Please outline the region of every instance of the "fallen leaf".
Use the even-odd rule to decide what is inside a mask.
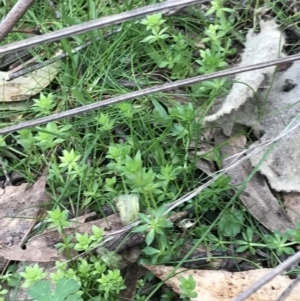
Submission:
[[[134,300],[138,286],[138,281],[142,274],[141,271],[141,267],[134,263],[127,267],[123,279],[124,277],[124,282],[126,287],[127,288],[120,292],[119,296],[119,300],[121,301],[130,300]]]
[[[257,172],[248,183],[244,191],[248,194],[241,194],[239,197],[245,206],[258,221],[271,231],[278,230],[282,233],[286,232],[286,230],[295,227],[291,219],[280,205],[271,192],[264,177]],[[244,135],[234,136],[228,140],[225,136],[219,133],[215,135],[215,139],[216,145],[222,145],[220,149],[223,160],[222,159],[223,169],[230,165],[233,159],[225,159],[239,153],[243,149],[245,149],[246,142],[246,138]],[[234,168],[229,170],[227,173],[231,178],[231,183],[237,187],[247,179],[253,168],[249,160],[245,160]]]
[[[138,286],[138,281],[140,278],[142,274],[142,269],[143,269],[139,264],[138,266],[137,262],[140,256],[140,246],[133,246],[135,247],[128,248],[123,250],[120,254],[126,264],[126,268],[124,272],[123,270],[124,280],[126,288],[120,292],[119,296],[119,300],[134,300]]]
[[[266,176],[272,188],[277,191],[281,191],[290,192],[294,191],[300,192],[300,175],[298,167],[296,162],[300,162],[300,128],[297,129],[280,139],[272,151],[264,160],[259,169],[262,174]],[[255,166],[260,162],[266,151],[261,151],[250,158],[252,165]],[[264,137],[259,141],[263,142],[266,140]],[[253,146],[258,145],[256,142]]]
[[[5,262],[1,257],[1,251],[13,246],[17,246],[22,240],[28,229],[36,218],[42,204],[48,202],[49,199],[45,192],[46,176],[42,175],[29,189],[26,190],[28,184],[23,184],[20,186],[10,186],[0,190],[1,195],[0,196],[0,270]]]
[[[188,152],[188,156],[191,162],[195,162],[196,167],[208,175],[210,175],[216,171],[215,168],[214,161],[213,163],[214,156],[213,152],[214,148],[212,144],[206,142],[200,141],[196,147],[192,142],[190,147],[194,147],[195,149],[194,151],[190,151]]]
[[[20,246],[15,245],[9,248],[0,249],[0,265],[1,263],[1,257],[6,259],[18,261],[47,262],[58,260],[67,260],[62,253],[59,253],[55,247],[56,244],[62,241],[62,239],[59,233],[55,228],[42,234],[35,236],[28,240],[25,251],[19,247]],[[85,233],[92,234],[92,226],[94,225],[100,228],[104,228],[104,235],[107,235],[123,228],[123,225],[120,219],[119,214],[114,214],[102,219],[93,221],[86,223],[81,223],[77,220],[71,222],[71,226],[65,229],[65,235],[73,235],[75,238],[75,233],[79,233],[83,234]]]
[[[70,219],[70,222],[73,223],[73,222],[76,223],[85,223],[88,218],[96,216],[97,213],[95,212],[89,212],[91,213],[87,213],[83,215],[76,217],[72,219]]]
[[[247,39],[245,44],[245,48],[240,66],[246,66],[258,63],[265,62],[278,58],[278,56],[281,52],[282,45],[285,43],[281,33],[278,29],[278,26],[273,19],[268,21],[261,21],[260,24],[261,30],[259,34],[255,34],[253,29],[250,29],[247,35]],[[234,84],[231,90],[221,108],[215,113],[204,118],[204,123],[213,122],[224,116],[226,122],[228,123],[228,114],[242,106],[249,98],[253,98],[254,93],[256,92],[266,77],[271,77],[275,70],[275,66],[246,72],[236,75]],[[226,134],[230,136],[232,125],[227,127]],[[223,120],[219,121],[222,123]]]
[[[60,65],[58,61],[54,63],[39,69],[32,72],[26,75],[22,76],[8,82],[9,72],[0,71],[0,102],[13,102],[25,100],[41,92],[44,88],[50,84],[58,72],[59,67]]]
[[[178,256],[176,259],[177,262],[182,261],[182,267],[187,268],[197,268],[201,267],[201,269],[213,269],[213,270],[226,268],[230,263],[230,259],[225,256],[225,252],[223,252],[219,249],[215,250],[211,250],[208,246],[200,245],[194,250],[194,243],[192,239],[188,239],[186,238],[184,243],[181,247]],[[238,262],[238,259],[235,259],[234,265]],[[191,249],[194,251],[190,254]],[[188,258],[187,256],[188,252],[189,254]]]
[[[64,229],[66,236],[71,235],[75,238],[75,233],[85,234],[84,233],[92,234],[92,226],[94,225],[104,229],[104,239],[107,239],[107,243],[103,247],[110,251],[115,251],[117,248],[119,252],[127,248],[138,245],[144,241],[145,237],[142,233],[132,233],[128,236],[128,231],[122,231],[124,227],[119,214],[114,214],[104,218],[85,223],[83,222],[78,222],[84,220],[91,215],[89,214],[75,220],[71,220],[71,225],[67,228]],[[0,249],[0,265],[4,259],[19,261],[44,262],[49,262],[57,260],[66,260],[63,254],[58,252],[55,246],[57,243],[62,242],[61,236],[55,228],[42,234],[30,238],[26,244],[24,250],[17,245],[15,245],[9,248]],[[170,217],[170,221],[175,221],[180,218],[187,216],[188,212],[178,212]]]
[[[299,192],[292,192],[290,193],[283,193],[282,196],[286,210],[291,219],[295,225],[300,221],[300,196]]]
[[[300,82],[300,62],[294,62],[292,66],[288,69],[277,73],[274,80],[273,84],[260,89],[255,98],[248,98],[248,101],[227,116],[218,120],[226,135],[230,135],[232,128],[228,132],[226,127],[221,124],[230,119],[230,125],[233,122],[251,127],[255,133],[263,132],[264,134],[259,140],[250,146],[253,148],[275,137],[287,128],[293,120],[292,127],[299,123],[298,119],[300,112],[300,101],[299,103],[300,85],[295,84]],[[294,162],[300,162],[300,128],[296,129],[279,140],[272,152],[264,160],[259,169],[262,174],[266,176],[271,187],[275,190],[289,192],[295,191],[300,192],[300,174]],[[261,151],[251,157],[250,159],[252,166],[256,166],[264,155],[266,151]],[[288,82],[294,83],[287,90],[286,83]]]
[[[259,97],[259,106],[263,108],[263,117],[260,123],[260,128],[265,134],[261,137],[260,141],[253,144],[253,147],[268,140],[273,138],[282,132],[294,120],[292,126],[299,124],[300,102],[299,103],[300,85],[293,85],[290,90],[284,90],[285,83],[290,80],[296,83],[300,82],[300,62],[295,62],[290,68],[278,75],[273,84],[270,91],[264,90]],[[260,167],[260,172],[266,176],[272,188],[278,191],[290,192],[295,191],[300,192],[300,174],[295,163],[300,161],[300,129],[298,128],[280,139],[272,152],[264,161]],[[257,165],[263,156],[265,152],[263,151],[250,158],[253,167]]]
[[[174,273],[174,268],[169,266],[152,266],[144,265],[144,267],[151,271],[154,275],[164,281],[166,285],[173,289],[177,294],[181,294],[180,287],[180,277],[188,278],[189,276],[193,277],[196,283],[196,290],[198,297],[191,299],[197,301],[230,301],[235,297],[246,289],[252,284],[267,274],[272,269],[262,269],[233,273],[225,271],[189,270],[178,268]],[[273,301],[291,284],[292,280],[285,276],[278,276],[249,297],[244,301]],[[284,301],[299,301],[300,291],[300,284],[298,283],[293,289],[289,296]],[[174,275],[174,276],[165,281],[170,275]]]

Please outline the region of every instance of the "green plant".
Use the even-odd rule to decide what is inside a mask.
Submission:
[[[226,238],[222,238],[224,237],[219,235],[217,236],[211,233],[207,235],[207,239],[205,240],[209,241],[209,243],[211,247],[212,250],[220,250],[223,252],[225,252],[228,248],[227,246],[231,243],[227,241]]]
[[[112,297],[115,295],[115,296],[123,289],[127,287],[124,285],[124,281],[120,274],[120,270],[109,270],[107,274],[102,274],[101,278],[97,281],[100,283],[99,287],[99,291],[104,293],[103,294],[105,300],[116,300]]]
[[[26,267],[24,272],[20,272],[20,274],[25,280],[24,284],[23,282],[23,287],[29,287],[35,283],[36,282],[45,278],[47,274],[43,272],[43,269],[38,266],[38,264],[33,265],[35,266],[28,266]]]
[[[267,245],[261,243],[257,243],[253,242],[253,235],[254,233],[252,228],[247,228],[245,232],[242,232],[242,234],[243,240],[236,240],[236,244],[237,243],[239,247],[237,248],[236,252],[243,252],[248,251],[253,255],[255,255],[256,251],[255,248],[264,247]]]
[[[206,50],[200,50],[200,59],[196,60],[196,61],[200,66],[197,71],[201,74],[211,73],[227,66],[226,58],[235,53],[235,49],[232,46],[232,39],[229,37],[233,27],[233,20],[227,18],[226,13],[233,13],[234,9],[224,8],[224,0],[216,0],[211,2],[211,8],[206,12],[206,16],[215,15],[215,24],[209,24],[204,31],[204,37],[201,41],[207,45]],[[207,81],[191,86],[196,96],[204,97],[208,95],[213,96],[214,98],[226,91],[226,79],[215,79],[217,80]]]
[[[51,228],[55,228],[60,232],[58,233],[63,233],[63,230],[64,228],[69,226],[70,224],[70,222],[68,220],[68,211],[66,210],[61,211],[60,207],[59,209],[58,207],[57,209],[49,211],[48,212],[48,217],[47,222],[49,223],[49,227]]]
[[[73,237],[70,235],[66,235],[63,229],[67,227],[71,224],[68,220],[68,214],[67,210],[62,211],[58,208],[48,212],[49,218],[46,220],[50,223],[49,226],[51,228],[56,228],[61,235],[62,236],[63,242],[57,244],[56,246],[60,252],[67,251],[67,254],[70,255],[70,251],[73,247],[77,251],[83,251],[88,252],[92,250],[101,243],[103,236],[104,230],[99,228],[93,224],[92,229],[92,233],[94,234],[90,236],[86,233],[82,234],[78,233],[75,234],[76,238],[76,244],[72,243]]]
[[[233,208],[228,210],[223,210],[222,215],[218,223],[218,234],[221,236],[235,237],[238,233],[240,233],[242,226],[244,222],[244,212],[240,210]]]
[[[57,247],[60,252],[66,251],[66,253],[69,259],[71,259],[72,258],[71,253],[71,249],[72,249],[74,245],[71,241],[72,241],[72,236],[68,235],[65,234],[64,228],[68,227],[71,224],[68,220],[68,211],[66,210],[61,211],[60,207],[55,209],[56,210],[48,211],[48,216],[47,222],[49,223],[49,227],[52,228],[56,228],[60,234],[62,238],[63,242],[57,244]]]
[[[112,119],[106,114],[100,113],[100,115],[98,119],[97,118],[97,123],[100,125],[101,129],[101,131],[111,131],[113,129],[115,121]]]
[[[72,148],[71,151],[63,150],[63,156],[60,157],[61,162],[58,166],[62,168],[63,171],[66,167],[69,174],[73,171],[77,173],[79,172],[78,165],[77,161],[79,160],[81,156],[75,153],[75,152]]]
[[[205,97],[209,96],[213,99],[220,95],[225,94],[225,92],[228,92],[228,82],[226,78],[222,78],[218,79],[214,79],[209,81],[204,81],[201,83],[192,85],[192,90],[194,97]]]
[[[135,297],[134,301],[145,301],[147,298],[147,296],[142,295],[138,295],[138,293]]]
[[[56,282],[56,289],[53,295],[49,294],[49,300],[57,301],[62,300],[83,300],[80,298],[81,294],[85,301],[88,296],[94,298],[92,291],[96,288],[100,295],[107,300],[113,300],[120,291],[125,288],[124,281],[120,274],[120,270],[116,269],[110,270],[107,267],[113,268],[113,264],[108,260],[109,252],[98,257],[91,254],[92,250],[97,248],[103,239],[103,230],[94,225],[92,227],[92,235],[75,233],[76,243],[73,243],[73,237],[70,235],[66,236],[64,228],[69,225],[67,218],[68,214],[66,210],[62,211],[58,208],[52,211],[48,211],[49,219],[48,217],[49,226],[58,230],[61,235],[63,242],[56,245],[59,251],[66,251],[69,257],[71,249],[79,251],[83,251],[90,256],[86,259],[81,257],[76,261],[71,260],[71,268],[65,263],[56,262],[56,272],[48,274],[54,284]],[[35,287],[29,291],[33,295],[37,296],[42,299],[43,291],[47,292],[50,281],[40,281],[48,275],[37,264],[32,267],[26,267],[25,272],[19,273],[25,280],[23,287]],[[68,280],[72,280],[73,292],[81,288],[81,293],[67,297],[71,291],[61,297],[61,288],[62,284]]]
[[[198,72],[201,73],[211,73],[223,67],[227,66],[227,64],[222,53],[220,52],[212,52],[212,50],[208,49],[200,51],[200,55],[201,59],[195,61],[202,66],[198,68]]]
[[[84,212],[94,211],[102,218],[106,216],[104,208],[115,206],[115,200],[121,196],[125,199],[125,206],[133,194],[139,203],[141,224],[137,231],[144,234],[147,239],[142,252],[142,261],[160,264],[169,263],[178,258],[183,245],[191,240],[195,245],[201,242],[208,251],[212,260],[224,251],[250,252],[252,261],[256,260],[258,248],[269,255],[269,267],[282,260],[278,256],[292,253],[300,241],[299,226],[286,234],[272,233],[266,236],[242,207],[228,191],[232,188],[229,177],[222,177],[191,200],[176,208],[175,212],[188,210],[190,216],[195,222],[194,226],[183,231],[167,220],[168,215],[164,215],[165,206],[206,182],[206,177],[197,167],[200,160],[209,160],[218,169],[222,169],[223,153],[216,147],[199,155],[197,148],[210,143],[206,138],[207,125],[203,126],[202,120],[210,110],[217,97],[224,96],[228,93],[231,83],[230,78],[219,78],[184,87],[180,87],[167,92],[141,96],[131,100],[67,118],[41,126],[22,130],[0,137],[0,149],[3,165],[0,169],[1,177],[5,176],[4,165],[9,175],[16,173],[22,177],[22,181],[30,183],[48,166],[47,191],[52,200],[53,207],[46,219],[51,227],[58,230],[61,238],[56,248],[67,255],[69,262],[56,264],[56,270],[49,274],[51,288],[63,279],[71,279],[77,283],[82,293],[81,298],[86,301],[116,300],[118,292],[123,286],[118,270],[124,267],[124,262],[118,254],[103,247],[103,229],[93,228],[91,233],[76,233],[68,235],[65,228],[69,226],[68,216],[79,216]],[[60,60],[60,69],[55,78],[34,101],[32,105],[21,111],[2,111],[1,127],[71,109],[103,99],[200,74],[206,74],[236,64],[235,45],[241,45],[248,27],[252,27],[253,8],[246,5],[238,6],[236,1],[211,0],[207,6],[191,6],[182,13],[171,15],[159,13],[148,16],[140,22],[130,21],[124,23],[113,37],[103,37],[111,28],[86,33],[61,40],[59,44],[43,45],[40,52],[34,51],[35,60],[42,62],[56,55],[56,49],[62,49],[68,53],[68,59]],[[20,28],[41,24],[43,32],[57,29],[138,7],[141,1],[133,0],[119,1],[111,0],[108,5],[102,5],[100,1],[68,0],[58,7],[60,18],[54,18],[54,10],[47,5],[33,4],[20,21]],[[282,28],[295,28],[298,18],[297,12],[291,19],[284,11],[292,13],[283,0],[280,4],[267,1],[264,5],[271,7]],[[43,271],[38,267],[34,267],[32,272],[23,271],[28,277],[27,285],[43,283]],[[0,278],[10,285],[16,285],[20,275],[14,270]],[[20,33],[11,32],[4,43],[26,38]],[[138,206],[134,206],[133,218],[122,219],[126,224],[136,220]],[[173,292],[162,295],[161,300],[172,300],[176,298]],[[152,299],[140,292],[135,296],[136,300]],[[10,9],[8,1],[0,10],[4,16]],[[258,0],[253,13],[260,11]],[[65,298],[76,298],[80,295],[71,294]],[[80,48],[87,40],[90,47]],[[187,286],[185,299],[192,290]],[[83,256],[73,258],[76,251]],[[299,46],[287,45],[288,49]],[[145,284],[150,280],[145,276]],[[128,210],[124,205],[123,212]]]
[[[240,246],[237,248],[237,252],[251,251],[250,252],[253,256],[256,252],[255,248],[266,248],[275,252],[277,256],[281,256],[283,254],[291,255],[295,253],[295,250],[290,246],[295,246],[298,240],[296,239],[299,231],[299,227],[300,223],[298,223],[297,229],[291,229],[286,232],[282,234],[278,231],[268,235],[263,235],[260,241],[256,242],[252,241],[254,240],[253,234],[254,235],[253,229],[247,228],[245,232],[242,233],[243,240],[236,240],[236,243]]]
[[[67,125],[59,128],[55,122],[50,122],[44,127],[46,128],[38,128],[38,132],[34,137],[35,145],[40,148],[41,151],[47,151],[55,147],[65,141],[65,140],[67,133],[71,127],[71,125]]]
[[[222,177],[221,177],[211,185],[207,188],[199,195],[197,199],[198,199],[197,205],[199,206],[199,210],[203,212],[207,212],[207,211],[219,209],[222,210],[224,205],[223,200],[227,199],[228,197],[228,191],[230,188],[230,178],[226,176]],[[210,154],[206,156],[205,155],[201,158],[207,159],[205,158],[209,159],[213,157],[215,158],[218,156],[212,156],[212,154]]]
[[[6,289],[2,289],[2,287],[0,284],[0,301],[5,301],[4,297],[2,297],[2,296],[7,294],[8,292],[8,290]]]
[[[142,205],[150,206],[150,200],[154,208],[157,206],[153,198],[155,195],[160,201],[167,192],[167,189],[171,179],[175,180],[177,175],[180,173],[179,169],[173,166],[168,168],[169,179],[161,180],[167,176],[166,169],[162,169],[163,174],[161,173],[155,173],[152,168],[143,167],[143,162],[140,150],[139,149],[134,157],[127,155],[130,151],[130,147],[125,145],[115,145],[109,147],[107,158],[112,159],[110,163],[107,164],[108,169],[112,172],[117,173],[122,178],[123,184],[128,190],[142,195],[144,201]],[[114,192],[107,184],[110,183],[108,181],[106,185],[106,190]]]
[[[161,25],[165,23],[165,20],[162,19],[162,14],[160,13],[156,13],[158,14],[154,14],[147,16],[148,17],[140,22],[140,23],[144,25],[146,25],[146,29],[147,31],[151,30],[155,30],[157,31],[159,30]]]
[[[168,29],[168,27],[166,27],[160,30],[152,29],[152,34],[147,37],[146,38],[141,41],[143,42],[147,42],[151,44],[169,38],[169,35],[165,33]],[[163,67],[161,64],[160,67]],[[163,64],[164,66],[164,63]]]
[[[109,269],[115,270],[124,268],[126,265],[126,264],[120,255],[114,252],[112,252],[101,246],[97,248],[96,251],[101,257],[101,259]]]
[[[46,97],[42,92],[39,99],[33,99],[34,103],[32,107],[32,109],[37,115],[38,116],[46,116],[51,114],[53,109],[55,106],[55,104],[53,98],[54,98],[52,93],[49,93]]]
[[[176,294],[173,292],[175,291],[169,290],[161,296],[161,301],[170,301],[174,300],[175,297],[176,299]]]
[[[0,275],[0,283],[6,283],[9,287],[13,287],[17,285],[19,280],[19,276],[16,272],[17,268],[17,264],[12,264],[8,266],[8,267],[3,275]]]
[[[190,275],[187,279],[181,276],[180,279],[180,292],[181,290],[180,298],[189,300],[192,298],[196,298],[198,295],[196,291],[195,293],[196,283],[193,277]]]
[[[155,210],[153,208],[150,212],[150,216],[145,215],[147,214],[140,213],[139,216],[144,225],[137,226],[133,231],[137,233],[147,232],[145,240],[147,246],[141,251],[146,255],[151,256],[151,263],[157,263],[158,259],[166,261],[171,259],[171,255],[167,251],[169,248],[169,243],[167,239],[167,235],[166,230],[167,228],[171,228],[173,224],[164,216],[165,208],[163,206]],[[159,245],[159,249],[150,246],[154,241]]]
[[[84,300],[79,296],[83,293],[79,291],[80,285],[73,279],[62,278],[57,281],[54,292],[52,292],[50,288],[50,281],[46,280],[47,281],[39,281],[32,285],[28,290],[28,295],[32,298],[37,301],[80,301]]]
[[[279,231],[275,231],[272,235],[265,235],[263,238],[268,248],[275,251],[278,256],[280,256],[283,254],[291,255],[295,253],[294,249],[289,246],[291,246],[295,244],[295,242],[288,242],[289,240],[289,233],[287,232],[282,235]]]
[[[161,27],[166,21],[162,19],[162,14],[155,14],[146,17],[146,19],[142,20],[140,23],[146,26],[146,31],[151,31],[151,34],[144,38],[141,42],[149,44],[149,47],[146,48],[148,54],[153,60],[159,68],[167,68],[172,71],[171,77],[175,79],[185,76],[190,73],[191,69],[190,65],[191,63],[191,52],[188,48],[188,43],[185,37],[180,33],[172,34],[168,33],[169,27]],[[166,43],[166,41],[170,41],[170,43]]]

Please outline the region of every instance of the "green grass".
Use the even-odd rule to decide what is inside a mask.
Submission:
[[[184,243],[192,242],[193,246],[203,245],[212,254],[209,260],[213,261],[217,259],[215,251],[222,251],[223,257],[229,257],[234,260],[247,255],[248,262],[254,266],[273,267],[282,259],[282,253],[290,253],[290,243],[283,237],[265,233],[237,199],[232,197],[228,178],[224,176],[191,200],[175,210],[179,211],[190,210],[189,218],[194,219],[195,225],[182,237],[180,232],[162,221],[166,220],[162,215],[165,205],[174,201],[207,181],[207,176],[196,167],[195,163],[202,158],[210,158],[218,169],[221,165],[219,148],[200,156],[189,155],[189,151],[201,142],[205,129],[200,123],[218,96],[225,96],[230,89],[231,81],[213,80],[188,87],[136,99],[32,129],[23,130],[3,137],[0,152],[8,172],[16,171],[28,182],[32,182],[48,167],[47,190],[52,200],[52,209],[68,210],[72,216],[79,216],[87,211],[97,211],[103,218],[103,206],[114,206],[115,197],[132,193],[139,194],[141,219],[148,226],[135,231],[154,230],[147,233],[146,243],[142,247],[141,259],[152,264],[167,264],[171,262],[176,266],[185,263],[177,257]],[[62,61],[58,74],[50,86],[43,91],[44,97],[36,96],[37,102],[21,112],[2,113],[0,122],[2,127],[18,122],[62,111],[151,86],[196,75],[209,73],[226,68],[237,59],[235,49],[239,49],[248,29],[252,27],[255,9],[251,9],[251,3],[239,8],[233,1],[225,1],[226,10],[209,11],[208,15],[198,7],[189,7],[182,13],[150,19],[143,24],[132,21],[123,24],[120,32],[105,39],[103,35],[119,27],[113,26],[53,43],[43,45],[36,53],[51,57],[59,48],[69,53],[69,58]],[[69,1],[57,3],[62,19],[56,20],[52,10],[46,5],[34,4],[21,21],[19,27],[34,27],[40,23],[43,33],[104,16],[114,14],[149,4],[156,1],[108,1]],[[266,5],[276,14],[283,27],[295,22],[296,15],[288,16],[283,7],[279,9],[275,1],[267,1]],[[89,299],[100,292],[94,282],[82,287],[84,301]],[[12,33],[2,44],[19,40],[28,37],[20,33]],[[89,39],[92,45],[73,55],[71,50]],[[79,261],[72,266],[75,271],[86,265],[95,268],[92,263]],[[255,252],[258,248],[267,254],[266,259],[258,258]],[[113,287],[106,297],[114,300],[116,292]],[[138,292],[136,300],[152,300],[150,296],[141,297]],[[10,5],[1,8],[3,14],[7,13]],[[165,21],[157,25],[156,20]],[[236,263],[237,270],[241,267]]]

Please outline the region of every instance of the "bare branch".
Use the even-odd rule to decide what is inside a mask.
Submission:
[[[296,286],[300,281],[300,274],[299,274],[296,279],[293,280],[293,281],[283,292],[275,301],[283,301],[288,297],[291,292]]]
[[[111,16],[100,18],[95,20],[72,26],[53,32],[40,36],[27,39],[14,43],[0,47],[0,54],[6,54],[13,51],[18,50],[26,49],[34,46],[48,42],[55,41],[78,34],[90,31],[92,30],[106,27],[110,25],[119,24],[125,21],[140,17],[157,12],[164,11],[167,9],[185,7],[189,5],[203,3],[209,0],[171,0],[173,1],[168,1],[151,5],[136,9]]]
[[[100,101],[69,110],[33,120],[22,122],[19,124],[7,127],[0,130],[0,135],[27,128],[44,124],[53,121],[59,120],[68,117],[94,110],[110,105],[131,99],[155,93],[165,91],[184,86],[189,85],[206,80],[227,76],[239,73],[268,67],[298,60],[300,60],[300,54],[296,54],[291,56],[249,66],[239,67],[234,68],[227,70],[221,71],[206,75],[199,76],[177,81],[171,83],[167,83],[162,85],[151,87],[112,98]]]
[[[7,36],[15,25],[21,18],[26,12],[32,4],[34,0],[19,0],[10,11],[5,18],[0,24],[0,42]]]
[[[262,278],[252,285],[246,290],[231,301],[243,301],[260,288],[264,285],[283,272],[287,269],[294,264],[295,264],[300,261],[300,251],[295,254],[279,265],[267,274]]]
[[[21,76],[23,76],[34,71],[42,68],[53,63],[63,59],[69,56],[69,54],[65,52],[62,53],[54,56],[47,60],[29,67],[27,67],[13,73],[9,73],[7,81],[10,81],[15,79]],[[71,50],[72,55],[73,54],[77,53],[83,49],[87,48],[92,43],[89,41]],[[104,35],[104,38],[108,38],[108,37],[121,31],[121,27],[117,29],[112,31]],[[95,39],[100,41],[100,38]]]

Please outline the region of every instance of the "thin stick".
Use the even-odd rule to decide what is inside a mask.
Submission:
[[[44,67],[55,62],[57,62],[57,60],[61,60],[64,58],[69,56],[69,54],[64,52],[64,53],[60,54],[40,63],[34,65],[27,68],[24,68],[19,71],[11,73],[8,74],[8,79],[7,77],[6,81],[10,81],[19,77],[27,74]],[[91,45],[91,41],[89,41],[71,50],[72,54],[76,53],[87,47]],[[104,38],[107,38],[121,31],[123,27],[121,27],[114,30],[103,35]],[[97,39],[96,37],[96,41],[101,39],[101,37],[98,37]],[[47,1],[53,4],[52,1]],[[135,22],[138,23],[139,21]]]
[[[249,66],[239,67],[234,68],[227,70],[221,71],[206,75],[199,76],[177,81],[171,83],[167,83],[162,85],[151,87],[112,98],[86,105],[76,108],[62,112],[58,113],[45,117],[39,118],[34,120],[26,121],[16,125],[6,127],[0,130],[0,135],[7,134],[11,132],[39,125],[69,117],[98,109],[102,107],[118,103],[127,100],[159,92],[165,91],[184,86],[189,85],[206,80],[227,76],[243,72],[269,67],[280,64],[288,62],[292,62],[300,59],[300,54],[296,54],[291,56],[270,61]]]
[[[34,65],[27,68],[24,68],[19,71],[11,73],[8,74],[8,79],[7,77],[6,81],[10,81],[19,77],[27,74],[44,67],[55,62],[57,62],[57,60],[61,60],[64,58],[69,56],[69,54],[65,52],[61,54],[60,54],[40,63]],[[91,45],[91,41],[89,41],[71,50],[72,54],[76,53],[87,47]],[[103,35],[104,38],[107,38],[121,31],[123,27],[121,27],[114,30]],[[101,37],[100,37],[99,37],[95,39],[100,41]],[[53,4],[52,1],[47,0],[49,1],[48,2]],[[138,23],[139,21],[135,22]]]
[[[10,81],[17,78],[21,76],[23,76],[34,71],[42,68],[64,58],[69,56],[69,54],[65,52],[62,53],[51,58],[43,62],[34,65],[29,67],[24,68],[19,71],[11,73],[8,74],[8,79],[5,81]],[[71,50],[71,53],[74,54],[91,45],[91,42],[89,41]],[[115,34],[121,31],[121,27],[108,33],[102,37],[107,38],[114,34]],[[100,41],[100,38],[95,39]]]
[[[294,279],[291,283],[282,293],[275,301],[283,301],[289,296],[292,291],[300,281],[300,274],[299,274],[296,279]]]
[[[84,33],[92,30],[106,27],[110,25],[119,24],[125,21],[140,17],[157,12],[163,11],[167,9],[174,8],[178,8],[185,7],[189,5],[203,3],[209,0],[172,0],[143,7],[111,16],[100,18],[95,20],[72,26],[53,32],[40,36],[27,39],[14,43],[0,47],[0,54],[6,54],[13,51],[18,50],[26,49],[34,46],[48,42],[55,41],[82,33]]]
[[[15,25],[21,18],[26,12],[32,4],[34,0],[18,0],[18,1],[10,11],[5,18],[0,24],[0,42],[7,36]]]
[[[280,274],[294,264],[300,261],[300,251],[295,254],[279,265],[270,272],[256,282],[252,285],[246,290],[240,294],[235,298],[231,301],[243,301],[259,289],[264,285]]]

